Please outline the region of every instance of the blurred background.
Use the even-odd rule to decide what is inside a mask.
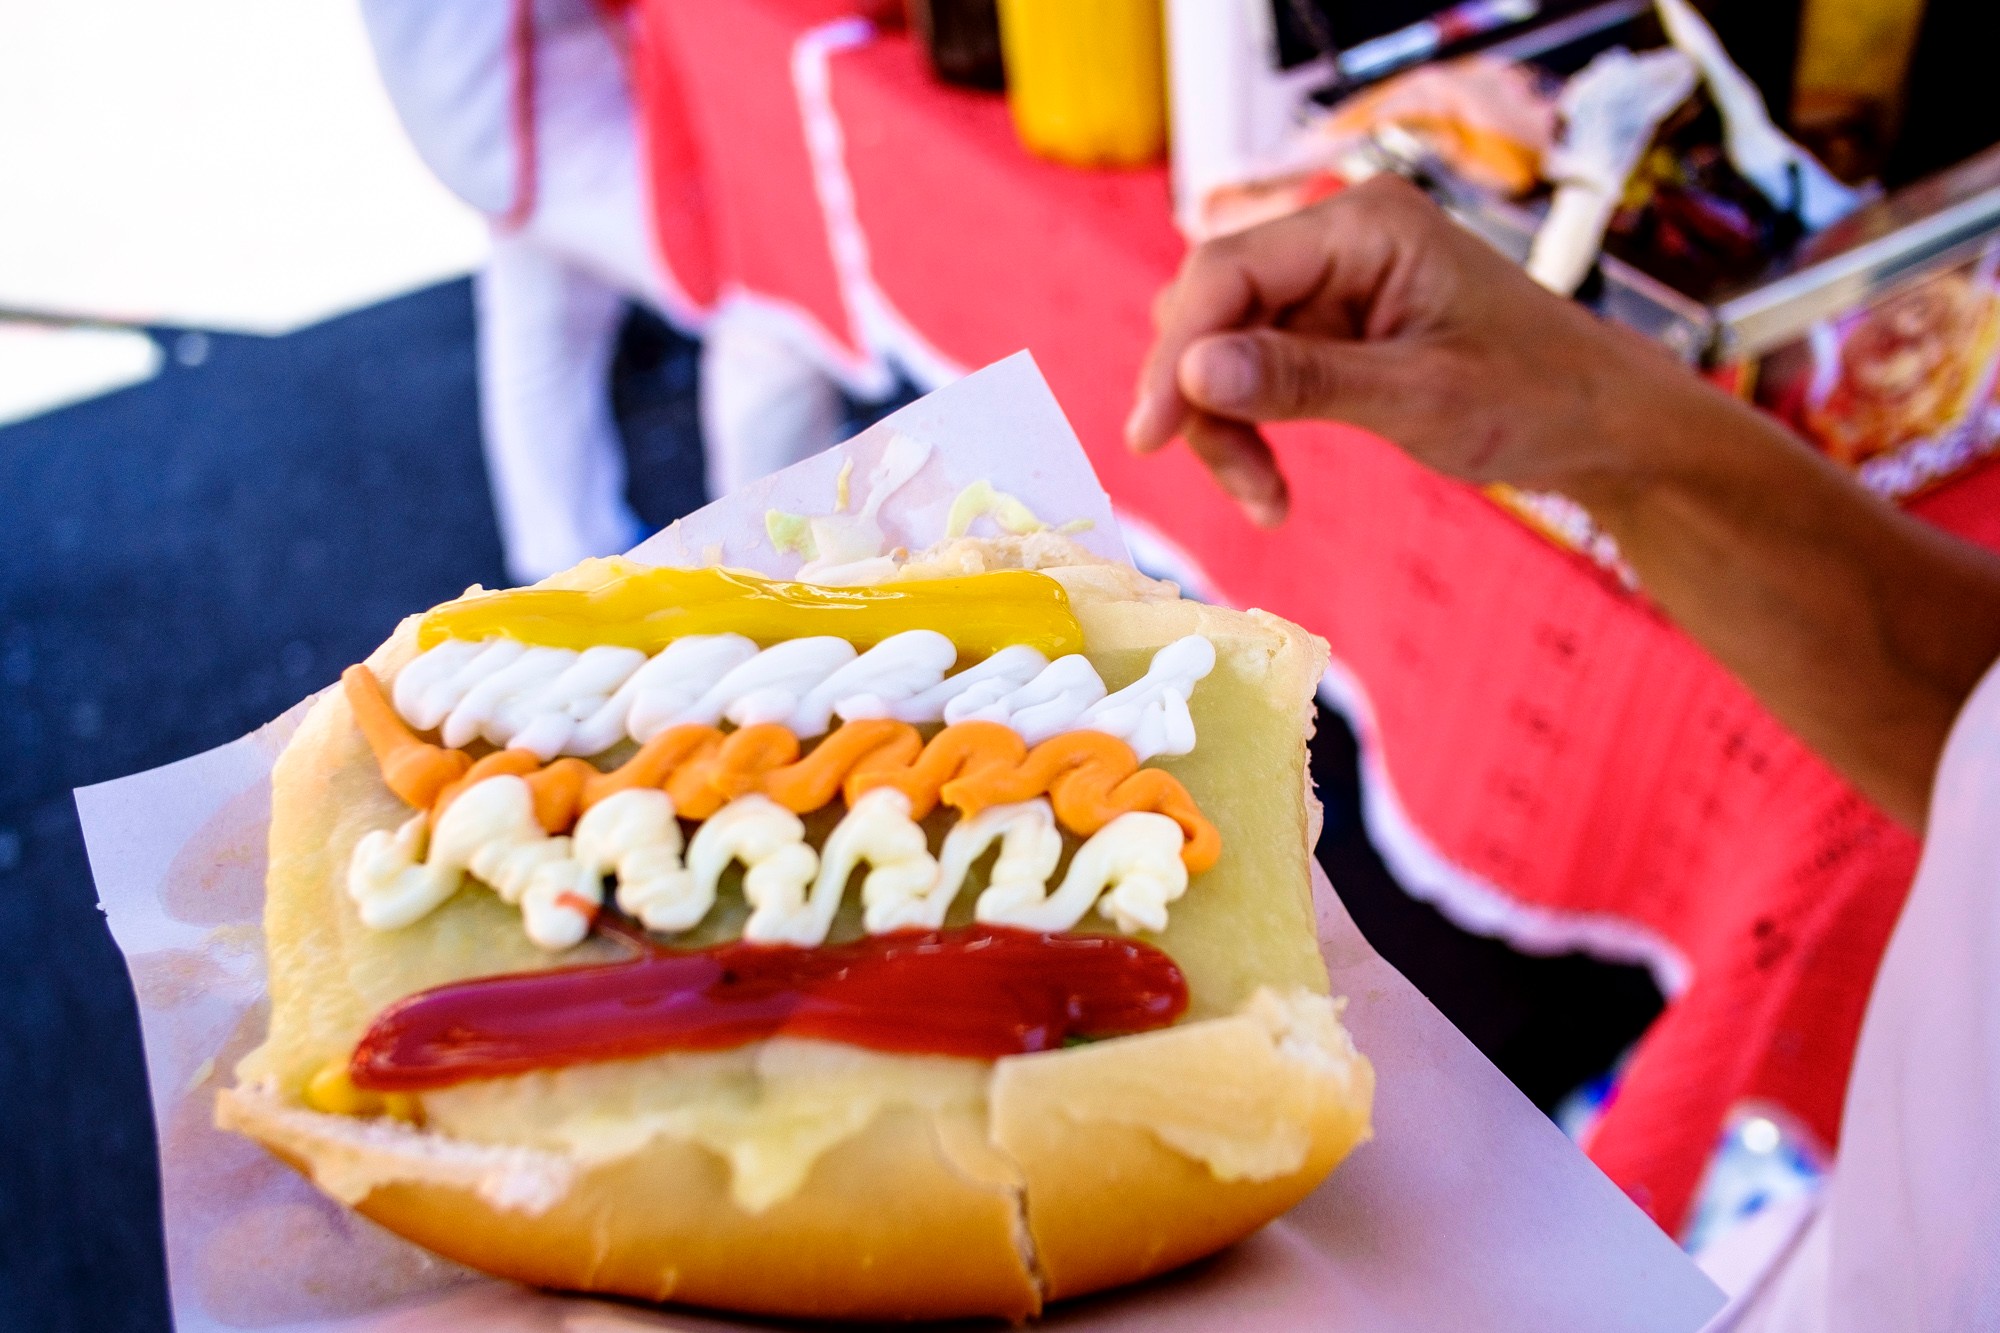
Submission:
[[[1810,1189],[1838,1131],[1838,1094],[1866,986],[1914,863],[1914,846],[1805,753],[1643,603],[1610,545],[1561,496],[1481,493],[1419,474],[1382,442],[1321,426],[1283,437],[1300,499],[1282,534],[1253,533],[1183,459],[1135,463],[1118,446],[1151,298],[1190,242],[1285,213],[1382,170],[1412,177],[1543,281],[1660,340],[1690,366],[1778,414],[1884,495],[1973,538],[2000,545],[1995,379],[2000,360],[2000,111],[1981,83],[2000,34],[1980,0],[1782,0],[1685,4],[1277,0],[708,0],[445,3],[76,0],[0,10],[0,979],[0,1079],[18,1103],[0,1151],[0,1329],[164,1330],[169,1313],[152,1122],[132,989],[97,905],[70,791],[229,742],[335,679],[413,609],[621,548],[725,490],[835,442],[914,396],[1022,346],[1033,350],[1122,510],[1140,563],[1206,597],[1281,611],[1334,643],[1312,763],[1327,813],[1318,854],[1368,938],[1677,1237]],[[1642,107],[1641,132],[1615,143],[1574,130],[1594,113]]]

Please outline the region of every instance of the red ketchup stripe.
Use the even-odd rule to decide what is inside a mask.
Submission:
[[[510,974],[445,985],[401,1000],[380,1015],[354,1052],[350,1073],[356,1086],[377,1091],[418,1091],[471,1080],[673,1051],[720,1050],[779,1035],[826,1039],[884,1051],[992,1058],[1058,1047],[1071,1037],[1107,1037],[1167,1026],[1186,1010],[1184,975],[1164,952],[1136,940],[975,926],[942,932],[904,932],[811,949],[737,942],[694,952],[651,947],[631,961],[533,973]]]

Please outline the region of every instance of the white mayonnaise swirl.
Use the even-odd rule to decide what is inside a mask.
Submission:
[[[1147,812],[1129,812],[1118,816],[1080,847],[1060,887],[1049,899],[1047,920],[1063,922],[1059,925],[1040,925],[1032,907],[1015,916],[1003,914],[997,906],[989,908],[979,919],[1048,930],[1071,929],[1092,904],[1122,932],[1163,931],[1168,923],[1167,904],[1185,895],[1189,876],[1180,855],[1184,837],[1178,824],[1168,816]]]
[[[1188,635],[1158,650],[1141,679],[1092,705],[1079,721],[1078,729],[1102,731],[1126,741],[1140,762],[1162,755],[1172,756],[1190,753],[1196,745],[1196,734],[1188,703],[1196,683],[1212,672],[1216,659],[1214,647],[1203,635]]]
[[[453,895],[463,880],[463,867],[442,862],[427,863],[428,814],[419,813],[394,830],[375,830],[365,834],[355,847],[349,863],[347,889],[364,925],[380,930],[399,929],[420,919]]]
[[[425,847],[425,815],[418,815],[395,831],[373,830],[357,843],[349,865],[348,890],[365,925],[387,930],[415,922],[453,895],[468,872],[488,884],[503,900],[521,907],[525,931],[535,944],[549,950],[567,949],[584,939],[604,896],[602,872],[573,858],[571,838],[549,836],[535,819],[532,794],[520,777],[505,774],[476,783],[458,796],[437,821]]]
[[[804,825],[798,816],[765,797],[752,794],[732,800],[700,827],[690,844],[689,863],[695,874],[703,913],[714,903],[720,876],[732,861],[745,865],[743,892],[753,910],[744,937],[769,941],[780,937],[768,929],[773,918],[787,919],[798,910],[821,862],[818,854],[806,843]],[[824,928],[817,939],[806,941],[813,944],[824,938]],[[752,936],[749,926],[756,923],[758,933]]]
[[[946,722],[980,720],[999,722],[1014,729],[1031,745],[1072,730],[1102,731],[1127,742],[1141,762],[1163,755],[1190,753],[1197,739],[1187,704],[1196,683],[1212,670],[1216,659],[1212,644],[1202,635],[1189,635],[1159,649],[1143,677],[1109,696],[1094,667],[1081,654],[1058,658],[1025,684],[1008,691],[995,681],[967,690],[945,705],[943,715]]]
[[[1126,740],[1140,760],[1190,752],[1196,741],[1187,701],[1196,683],[1214,667],[1214,649],[1205,637],[1192,634],[1158,651],[1144,677],[1109,696],[1093,665],[1079,654],[1048,661],[1032,647],[1015,645],[947,678],[957,650],[947,637],[930,629],[898,633],[860,654],[842,638],[818,636],[785,641],[760,651],[750,639],[730,634],[681,638],[649,659],[637,650],[604,646],[579,651],[521,644],[508,639],[448,640],[422,653],[396,676],[391,694],[398,713],[416,730],[438,730],[447,747],[476,740],[532,751],[541,758],[596,755],[627,738],[641,743],[673,725],[783,723],[803,740],[824,734],[835,720],[887,717],[913,723],[985,720],[1011,726],[1031,745],[1071,730],[1099,730]]]
[[[823,939],[853,869],[864,861],[870,868],[861,885],[865,927],[871,934],[897,929],[900,906],[909,900],[924,898],[938,881],[938,863],[929,850],[924,830],[912,819],[909,798],[900,791],[884,787],[862,795],[826,840],[809,914],[801,919],[801,929],[814,944]]]
[[[659,789],[618,792],[584,813],[571,837],[550,837],[537,823],[528,786],[520,777],[500,776],[469,787],[430,827],[424,814],[360,840],[349,863],[348,888],[365,925],[382,930],[410,924],[449,899],[469,872],[521,907],[527,934],[543,948],[566,949],[587,935],[608,876],[616,877],[618,905],[655,932],[692,930],[712,911],[723,871],[741,862],[750,914],[743,936],[762,943],[823,943],[854,870],[864,863],[863,924],[871,933],[941,926],[971,867],[998,840],[1001,849],[974,912],[979,921],[1050,931],[1070,929],[1095,905],[1124,931],[1165,929],[1167,905],[1187,889],[1179,825],[1158,814],[1122,814],[1081,845],[1056,891],[1046,889],[1061,858],[1062,838],[1046,799],[990,809],[953,827],[934,857],[904,795],[884,787],[859,798],[817,852],[806,841],[803,820],[761,795],[738,797],[701,825],[685,846],[672,800]],[[838,719],[891,718],[913,724],[981,720],[1007,725],[1031,745],[1074,730],[1102,731],[1128,743],[1139,760],[1188,753],[1197,743],[1188,698],[1217,660],[1207,638],[1191,634],[1159,650],[1140,679],[1112,694],[1087,658],[1073,654],[1051,661],[1028,645],[1011,646],[952,676],[957,647],[940,632],[913,629],[862,652],[835,636],[800,637],[764,649],[736,634],[683,637],[651,656],[607,645],[576,651],[496,639],[444,641],[417,657],[395,677],[391,699],[405,721],[456,748],[477,739],[539,755],[596,755],[626,738],[642,743],[675,724],[782,724],[803,740],[825,734]]]
[[[701,899],[696,875],[681,865],[682,837],[671,798],[659,789],[634,788],[616,792],[586,811],[577,822],[572,839],[572,856],[598,878],[614,873],[618,882],[616,899],[619,907],[651,930],[670,933],[691,929],[706,913],[714,895]]]
[[[982,919],[1004,920],[1007,906],[1040,901],[1061,857],[1063,841],[1049,800],[1040,797],[1026,802],[991,807],[954,825],[946,835],[941,849],[939,882],[928,904],[934,915],[923,924],[939,927],[970,869],[997,837],[1001,848],[989,875],[989,885],[978,901],[976,912],[1001,911],[1002,916]]]
[[[564,950],[586,937],[608,874],[617,877],[617,903],[651,930],[671,934],[693,929],[714,909],[720,877],[732,862],[744,865],[743,892],[751,911],[742,936],[756,942],[814,947],[825,941],[855,868],[868,865],[861,889],[864,928],[872,934],[941,927],[973,864],[999,839],[1001,850],[973,912],[978,921],[1052,933],[1072,929],[1094,906],[1124,932],[1165,930],[1168,905],[1187,891],[1180,825],[1166,816],[1138,811],[1118,816],[1079,847],[1059,887],[1046,889],[1062,853],[1062,838],[1046,798],[991,808],[952,827],[935,857],[905,795],[887,787],[862,795],[815,853],[798,816],[758,794],[729,802],[695,832],[681,866],[682,837],[669,797],[657,790],[617,792],[584,814],[573,837],[549,836],[536,823],[526,783],[511,774],[479,782],[459,796],[439,820],[426,854],[423,816],[364,836],[350,861],[348,889],[366,926],[387,930],[411,924],[450,898],[469,872],[521,907],[526,932],[541,948]]]

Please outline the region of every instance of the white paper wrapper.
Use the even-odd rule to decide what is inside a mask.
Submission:
[[[1223,1255],[1139,1288],[1056,1308],[1043,1323],[1076,1330],[1443,1330],[1691,1333],[1722,1304],[1722,1294],[1432,1007],[1366,944],[1323,879],[1316,881],[1321,945],[1355,1037],[1377,1068],[1376,1136],[1293,1213]],[[261,1038],[265,1009],[260,920],[270,770],[304,705],[248,737],[191,759],[76,793],[98,890],[137,990],[160,1150],[172,1309],[180,1333],[243,1328],[351,1333],[602,1333],[778,1327],[755,1321],[549,1295],[472,1274],[412,1246],[329,1201],[254,1144],[211,1128],[211,1103],[237,1058]],[[763,527],[767,508],[828,514],[842,464],[851,457],[854,503],[895,433],[932,448],[921,470],[879,513],[890,542],[919,548],[939,536],[953,495],[977,479],[1018,496],[1049,522],[1092,521],[1076,538],[1102,555],[1126,558],[1108,501],[1032,361],[1023,353],[932,395],[844,445],[682,520],[634,552],[657,563],[728,563],[779,575],[796,571],[799,557],[774,552]]]

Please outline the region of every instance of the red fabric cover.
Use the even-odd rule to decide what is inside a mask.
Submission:
[[[629,36],[634,101],[638,108],[641,151],[645,155],[654,235],[663,266],[692,305],[704,312],[713,307],[719,294],[721,272],[714,239],[715,218],[701,141],[691,120],[679,49],[655,26],[629,14],[621,27]]]
[[[681,254],[687,221],[673,216],[697,189],[705,203],[714,274],[722,290],[735,286],[797,306],[845,355],[858,355],[822,221],[791,73],[791,48],[800,32],[853,12],[848,0],[727,0],[642,0],[639,27],[647,72],[639,81],[641,114],[649,125],[660,241],[675,274],[696,261]]]
[[[907,37],[886,36],[833,58],[833,97],[874,274],[890,302],[933,347],[968,367],[1031,348],[1117,503],[1182,545],[1232,603],[1267,607],[1324,634],[1373,700],[1381,760],[1412,823],[1449,861],[1560,921],[1630,921],[1672,944],[1692,964],[1692,982],[1648,1033],[1589,1147],[1603,1168],[1670,1230],[1679,1228],[1727,1110],[1747,1098],[1771,1101],[1831,1143],[1866,994],[1913,871],[1918,844],[1860,799],[1640,597],[1533,534],[1472,489],[1425,472],[1378,438],[1334,425],[1285,428],[1275,439],[1296,493],[1293,519],[1277,533],[1258,533],[1217,492],[1184,450],[1136,461],[1118,443],[1147,336],[1149,303],[1185,249],[1170,223],[1165,172],[1078,172],[1033,160],[1017,147],[1001,99],[935,85]],[[710,167],[724,276],[812,310],[844,331],[786,69],[788,40],[838,8],[824,0],[645,0],[702,104],[694,120]],[[1934,521],[2000,547],[2000,469],[1988,469],[1925,498],[1916,508]],[[749,125],[770,152],[745,153]]]

